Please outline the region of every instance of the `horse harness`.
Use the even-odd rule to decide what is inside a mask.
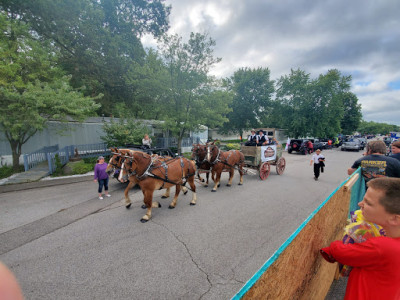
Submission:
[[[226,165],[231,168],[235,168],[236,170],[235,166],[238,164],[232,165],[231,165],[226,161],[228,161],[230,157],[233,152],[232,151],[228,151],[228,157],[226,157],[225,161],[223,161],[220,159],[220,155],[221,151],[218,147],[218,152],[217,156],[213,162],[208,162],[213,165],[214,165],[218,163],[219,162]],[[240,163],[242,163],[241,159],[239,162]]]
[[[184,177],[184,169],[185,165],[182,157],[179,157],[180,161],[180,164],[182,172],[181,178],[183,183],[177,183],[172,181],[168,179],[168,162],[176,159],[172,157],[170,160],[164,161],[160,161],[157,156],[150,156],[150,162],[146,169],[142,175],[137,174],[136,170],[129,173],[129,176],[135,176],[137,180],[141,181],[148,177],[150,177],[164,181],[160,189],[164,188],[165,183],[169,183],[174,185],[178,185],[185,186],[188,178],[194,175],[189,173],[190,169],[190,162],[189,162],[187,175]],[[151,171],[155,169],[159,169],[162,167],[164,170],[165,178],[159,176],[151,172]],[[159,162],[162,164],[159,166],[153,165],[157,162]],[[131,166],[135,158],[131,157]]]
[[[208,169],[202,169],[201,166],[206,163],[209,164],[211,163],[207,160],[207,155],[205,155],[203,160],[201,161],[199,160],[200,158],[198,154],[199,150],[200,150],[200,146],[198,145],[196,145],[196,149],[193,148],[192,152],[196,154],[195,157],[195,161],[197,168],[198,171],[203,170],[201,171],[210,172],[210,170]]]

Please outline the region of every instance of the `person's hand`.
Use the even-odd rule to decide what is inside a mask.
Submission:
[[[97,182],[97,179],[94,179],[94,182]]]

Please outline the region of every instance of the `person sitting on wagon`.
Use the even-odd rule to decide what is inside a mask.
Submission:
[[[143,139],[142,140],[142,147],[145,148],[151,148],[151,145],[152,141],[148,134],[145,134]]]
[[[257,142],[257,137],[256,132],[253,128],[251,131],[251,135],[248,136],[248,141],[244,144],[247,146],[256,146]]]
[[[266,145],[269,144],[269,140],[267,136],[265,136],[263,131],[261,130],[260,129],[259,134],[257,137],[257,145],[260,146]]]

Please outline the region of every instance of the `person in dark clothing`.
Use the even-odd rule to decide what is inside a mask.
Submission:
[[[248,139],[246,143],[244,144],[247,146],[256,146],[257,144],[257,137],[256,132],[253,128],[251,131],[251,135],[248,136]]]
[[[261,146],[269,144],[269,140],[268,137],[265,136],[263,131],[261,129],[259,132],[257,143],[258,146]]]
[[[374,178],[381,177],[395,177],[400,178],[400,161],[394,158],[385,156],[386,152],[386,144],[382,141],[372,141],[367,144],[366,156],[363,157],[355,161],[351,168],[348,169],[348,175],[350,175],[356,171],[358,167],[361,167],[361,172],[366,182],[367,182]]]

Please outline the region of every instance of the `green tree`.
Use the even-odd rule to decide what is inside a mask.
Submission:
[[[126,119],[120,118],[118,122],[116,122],[113,120],[109,123],[104,122],[103,127],[104,132],[105,131],[106,135],[100,138],[107,143],[108,147],[115,147],[123,146],[127,144],[139,144],[141,145],[144,134],[149,134],[149,130],[146,126],[139,122],[132,119]]]
[[[55,63],[57,51],[42,43],[31,36],[27,26],[19,20],[9,19],[4,14],[0,14],[0,125],[0,129],[4,132],[12,151],[14,170],[18,169],[22,147],[36,132],[45,129],[48,120],[66,121],[70,118],[80,121],[92,114],[100,106],[94,103],[94,98],[84,97],[81,92],[73,90],[69,83],[68,78],[64,76]]]
[[[282,114],[282,127],[286,129],[288,136],[296,138],[308,135],[310,133],[309,120],[311,114],[310,112],[312,105],[310,99],[310,75],[299,69],[297,70],[291,70],[291,74],[280,77],[276,84],[276,100],[279,104],[280,111]]]
[[[357,130],[358,131],[363,134],[379,134],[386,135],[390,133],[391,132],[396,132],[400,131],[400,126],[394,125],[393,124],[381,123],[371,121],[367,121],[361,120]]]
[[[216,42],[204,34],[191,33],[188,43],[183,43],[181,38],[176,35],[170,36],[165,36],[160,47],[168,73],[168,83],[166,91],[162,98],[163,118],[165,121],[165,128],[169,130],[171,134],[178,138],[178,151],[180,151],[182,138],[191,131],[198,130],[201,125],[207,124],[214,127],[220,125],[226,121],[225,115],[229,110],[230,94],[225,92],[217,81],[208,76],[209,68],[221,59],[213,57],[213,48]]]
[[[348,126],[345,129],[353,127],[359,121],[361,112],[357,97],[348,90],[350,90],[351,76],[342,76],[340,72],[334,69],[329,71],[325,74],[313,80],[310,79],[310,75],[301,70],[291,71],[290,75],[281,77],[277,82],[276,102],[274,106],[274,115],[278,114],[285,116],[280,123],[281,127],[287,129],[289,136],[298,137],[310,136],[319,137],[334,137],[342,131],[342,125]]]
[[[168,72],[158,52],[150,48],[147,53],[144,64],[132,63],[125,77],[128,84],[137,88],[132,89],[132,96],[129,98],[125,98],[124,104],[127,110],[135,119],[152,119],[157,120],[162,118],[164,108],[163,107],[164,96],[168,91]]]
[[[228,122],[224,124],[223,131],[228,132],[235,132],[243,136],[243,131],[251,128],[258,127],[266,123],[270,116],[272,104],[271,98],[274,91],[274,82],[270,78],[270,72],[268,68],[259,68],[255,69],[243,68],[235,72],[233,76],[225,82],[234,95],[233,100],[230,106],[232,110],[227,116],[229,120]]]
[[[126,75],[134,62],[143,66],[145,54],[140,38],[145,34],[150,34],[158,37],[168,29],[168,18],[171,7],[164,5],[162,0],[100,0],[37,0],[33,1],[17,0],[0,0],[0,9],[21,20],[27,21],[41,40],[48,40],[58,47],[60,53],[59,64],[67,73],[72,75],[71,83],[74,88],[85,86],[84,94],[92,96],[103,92],[104,97],[97,100],[102,104],[101,112],[107,115],[111,113],[115,104],[121,102],[135,102],[135,91],[138,87],[126,82]],[[141,81],[135,83],[140,85]]]
[[[356,131],[359,126],[362,119],[361,106],[358,102],[358,98],[352,92],[348,92],[343,94],[343,100],[344,114],[341,123],[342,133],[348,135],[352,134]]]
[[[309,126],[310,127],[309,134],[315,137],[334,137],[342,131],[340,125],[344,113],[343,96],[350,88],[351,77],[342,77],[338,70],[329,70],[326,75],[321,75],[316,79],[311,82],[310,93],[310,98],[312,103]]]

